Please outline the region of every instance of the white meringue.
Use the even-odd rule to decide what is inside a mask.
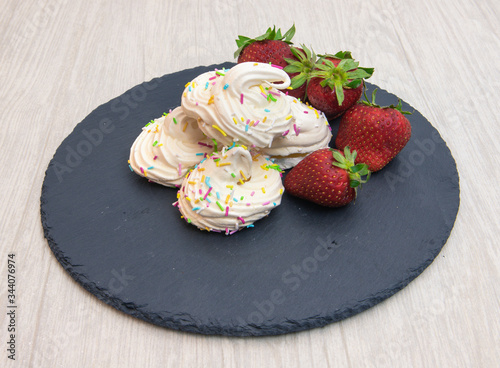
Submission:
[[[309,154],[319,149],[328,147],[332,137],[331,128],[324,114],[310,106],[291,96],[284,97],[289,100],[291,105],[293,118],[289,130],[284,132],[278,137],[273,140],[271,147],[261,149],[261,152],[271,157],[271,159],[283,169],[287,169],[293,167]]]
[[[142,128],[142,132],[136,139],[131,148],[129,163],[134,172],[156,183],[171,187],[179,186],[187,172],[191,169],[208,153],[213,152],[214,143],[199,130],[196,120],[186,116],[182,108],[178,107],[167,115],[156,119]]]
[[[280,135],[289,128],[293,116],[290,102],[278,89],[286,89],[290,84],[290,80],[286,72],[268,64],[247,62],[238,64],[229,70],[210,72],[202,74],[189,83],[184,91],[181,104],[187,115],[200,119],[199,124],[201,130],[207,135],[228,146],[235,142],[245,145],[249,148],[261,148],[270,146],[274,138]]]
[[[236,146],[226,151],[225,149],[205,159],[190,172],[184,180],[178,194],[178,200],[177,205],[185,220],[204,230],[223,232],[229,234],[246,227],[251,226],[256,221],[268,215],[270,211],[281,203],[281,198],[284,190],[279,169],[272,161],[260,154],[252,156],[250,152],[242,147]]]

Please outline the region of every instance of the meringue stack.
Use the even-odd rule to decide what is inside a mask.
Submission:
[[[288,74],[279,68],[268,64],[247,62],[238,64],[229,70],[217,70],[203,73],[187,84],[181,98],[181,105],[168,114],[148,123],[132,145],[129,162],[134,172],[154,182],[171,187],[180,187],[176,204],[184,219],[201,229],[231,234],[245,227],[251,227],[255,221],[268,215],[271,210],[280,204],[284,189],[281,180],[281,170],[293,167],[311,152],[328,146],[332,137],[326,117],[317,110],[286,94],[286,90],[290,85]]]
[[[239,64],[226,71],[213,71],[202,74],[187,85],[182,96],[181,105],[188,116],[197,119],[200,129],[208,136],[227,146],[235,142],[269,155],[284,169],[293,167],[308,154],[318,149],[327,147],[332,137],[326,117],[315,109],[282,92],[290,86],[290,78],[286,72],[268,64],[247,62]]]

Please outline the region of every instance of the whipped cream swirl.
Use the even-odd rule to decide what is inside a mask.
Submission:
[[[186,86],[182,98],[182,106],[187,115],[199,119],[199,127],[207,135],[228,146],[235,142],[248,146],[249,149],[267,147],[271,146],[273,140],[291,127],[293,116],[290,101],[279,89],[286,89],[290,84],[290,79],[287,73],[280,69],[268,64],[247,62],[238,64],[229,70],[208,72],[199,76]]]
[[[178,200],[177,205],[185,220],[203,230],[222,232],[229,234],[246,227],[251,226],[256,221],[268,215],[270,211],[281,203],[281,198],[284,190],[279,169],[270,159],[256,152],[253,157],[251,152],[239,146],[234,146],[206,158],[190,172],[183,182],[178,194]]]
[[[156,183],[171,187],[179,186],[187,172],[203,159],[204,155],[214,151],[214,142],[201,132],[195,119],[186,116],[182,108],[178,107],[171,112],[154,120],[146,125],[131,147],[129,163],[134,172]]]

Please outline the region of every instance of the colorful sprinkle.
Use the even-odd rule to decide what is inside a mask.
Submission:
[[[296,126],[298,125],[294,124],[293,123],[293,127],[295,131],[296,136],[298,136],[300,132],[300,128]]]
[[[202,142],[198,142],[199,145],[205,146],[209,148],[212,148],[213,146]]]
[[[240,103],[243,104],[244,102],[244,96],[243,92],[240,96]]]
[[[268,201],[265,201],[267,202],[262,203],[262,206],[265,206],[270,204],[272,202]]]
[[[221,205],[219,201],[216,201],[216,203],[222,212],[223,210],[224,212],[224,207]]]
[[[209,188],[203,198],[203,200],[206,200],[208,195],[209,195],[212,189],[212,187],[209,187]]]
[[[228,135],[221,129],[221,128],[214,124],[215,125],[212,125],[213,128],[217,130],[222,134],[223,134],[224,137]]]
[[[225,84],[223,88],[225,91],[229,86],[229,84]]]

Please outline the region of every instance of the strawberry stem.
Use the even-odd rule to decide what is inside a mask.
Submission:
[[[411,115],[412,113],[413,112],[403,111],[402,108],[402,104],[401,99],[398,99],[398,103],[397,105],[393,105],[381,107],[381,106],[376,104],[375,101],[376,94],[378,89],[376,87],[372,92],[371,99],[371,103],[369,100],[366,93],[366,88],[364,88],[364,96],[365,100],[363,100],[360,102],[367,106],[375,107],[385,109],[391,108],[396,110],[403,114],[407,115]]]
[[[341,51],[333,55],[321,55],[315,66],[315,70],[311,74],[310,78],[318,77],[323,80],[319,83],[323,87],[329,86],[336,94],[339,106],[341,106],[344,100],[344,88],[356,88],[360,86],[364,79],[368,79],[373,73],[374,69],[359,67],[359,62],[355,61],[349,51]],[[326,58],[340,59],[340,61],[336,67],[332,61]]]
[[[369,180],[371,176],[371,172],[368,168],[368,165],[363,163],[355,164],[355,160],[357,156],[357,152],[354,149],[351,153],[350,147],[346,146],[344,149],[343,155],[340,151],[331,149],[334,159],[333,165],[343,169],[347,171],[349,176],[350,182],[350,187],[355,189],[355,195],[357,195],[357,189],[361,187],[361,185],[365,183]]]

